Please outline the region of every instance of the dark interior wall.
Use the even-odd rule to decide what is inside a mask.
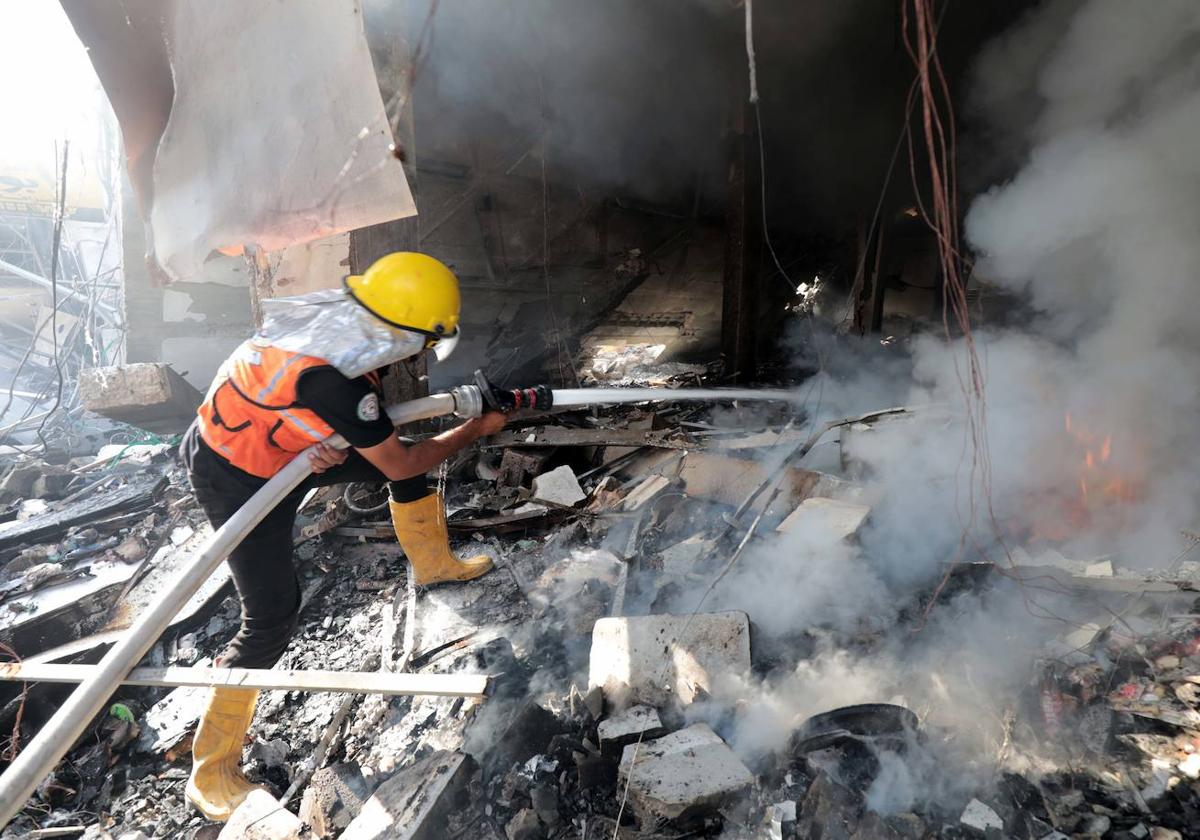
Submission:
[[[465,284],[467,338],[461,363],[512,359],[505,364],[552,367],[584,341],[667,341],[670,357],[715,358],[720,331],[721,261],[733,119],[748,87],[742,8],[730,0],[442,0],[430,16],[431,0],[364,0],[365,24],[385,101],[394,108],[409,92],[402,80],[415,68],[413,156],[420,202],[419,246],[452,263]],[[854,232],[874,208],[901,126],[913,68],[901,42],[899,0],[754,0],[767,227],[783,263],[796,272],[852,273]],[[958,94],[966,92],[968,65],[982,43],[1033,4],[1024,0],[946,0],[941,39],[944,63]],[[779,329],[783,286],[764,255],[763,332]],[[886,205],[889,212],[913,201],[905,151],[900,158]],[[162,324],[163,330],[215,330],[212,313],[199,312],[206,319]],[[963,109],[963,149],[970,148],[972,127]],[[410,43],[418,47],[415,67],[405,58]],[[763,210],[757,196],[746,207]]]
[[[718,218],[724,213],[728,136],[734,110],[749,90],[741,3],[725,0],[518,0],[498,6],[486,0],[365,0],[365,19],[385,92],[397,75],[387,70],[402,32],[424,33],[413,94],[418,128],[417,151],[492,173],[516,170],[539,178],[544,159],[549,178],[588,197],[621,195],[687,209],[700,189],[702,214]],[[902,123],[914,66],[903,45],[901,0],[754,0],[756,58],[771,222],[806,234],[840,228],[875,202]],[[984,42],[1011,24],[1039,0],[946,0],[941,6],[940,55],[960,104],[965,101],[970,63]],[[970,135],[969,113],[962,108],[960,129]]]

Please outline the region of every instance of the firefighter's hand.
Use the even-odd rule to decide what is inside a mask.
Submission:
[[[493,411],[489,411],[473,421],[477,426],[477,432],[480,437],[486,437],[497,433],[503,429],[508,419],[507,415],[501,412]]]
[[[318,474],[324,472],[332,467],[342,464],[348,456],[348,450],[340,450],[323,443],[317,443],[308,457],[309,457],[313,472]]]

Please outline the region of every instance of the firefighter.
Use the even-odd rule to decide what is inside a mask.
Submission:
[[[459,339],[460,296],[456,277],[443,263],[420,253],[392,253],[376,261],[363,275],[346,277],[344,288],[263,302],[263,329],[235,350],[221,367],[182,442],[181,453],[196,498],[215,529],[224,523],[273,475],[308,447],[314,475],[279,504],[227,558],[241,604],[241,627],[217,662],[222,667],[270,668],[282,654],[297,624],[301,596],[292,559],[293,526],[301,499],[312,487],[359,481],[388,482],[391,515],[398,540],[410,564],[410,584],[422,586],[478,578],[493,567],[489,556],[458,559],[449,547],[443,500],[426,486],[426,473],[456,452],[503,427],[504,414],[491,412],[416,444],[400,439],[381,406],[380,369],[430,349],[440,361],[450,354]],[[194,737],[192,770],[185,795],[207,818],[224,821],[253,788],[239,769],[242,749],[259,693],[247,688],[215,687]],[[339,451],[320,442],[337,432],[352,448]]]

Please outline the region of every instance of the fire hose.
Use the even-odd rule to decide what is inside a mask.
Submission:
[[[175,616],[231,551],[289,494],[312,473],[307,451],[300,453],[265,484],[210,537],[146,611],[142,613],[43,726],[0,777],[0,829],[6,827],[104,707],[121,682],[151,648]],[[630,388],[551,389],[547,386],[504,390],[492,384],[478,371],[473,384],[458,386],[452,390],[388,407],[387,414],[395,426],[451,415],[472,419],[489,410],[506,412],[607,404],[654,402],[743,400],[791,402],[796,396],[784,390]],[[328,437],[323,443],[341,449],[350,446],[339,434]]]

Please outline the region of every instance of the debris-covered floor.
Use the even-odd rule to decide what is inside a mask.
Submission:
[[[519,424],[450,464],[444,477],[459,550],[491,552],[498,568],[478,582],[413,593],[378,495],[359,487],[346,494],[363,513],[350,512],[340,489],[309,501],[297,536],[305,603],[300,628],[278,668],[490,674],[493,692],[484,701],[276,691],[263,694],[245,753],[247,774],[272,794],[250,799],[221,836],[495,838],[788,838],[1057,837],[1167,838],[1196,836],[1200,818],[1200,609],[1192,584],[1200,575],[1186,559],[1150,578],[1122,567],[1118,558],[1071,560],[1044,539],[1010,551],[1004,563],[936,561],[942,572],[908,580],[884,579],[890,612],[858,615],[854,602],[878,603],[887,506],[873,483],[869,442],[897,425],[929,422],[920,411],[882,413],[828,429],[774,408],[723,405],[561,413]],[[3,642],[24,661],[91,662],[207,530],[168,445],[136,445],[64,465],[18,464],[0,489],[9,521],[0,532]],[[4,836],[216,837],[221,827],[202,820],[184,801],[190,738],[205,690],[124,688]],[[151,652],[149,665],[209,665],[237,627],[237,602],[219,574]],[[66,693],[64,686],[7,684],[1,724],[16,749]],[[1026,588],[1053,593],[1055,616],[1040,615]]]

